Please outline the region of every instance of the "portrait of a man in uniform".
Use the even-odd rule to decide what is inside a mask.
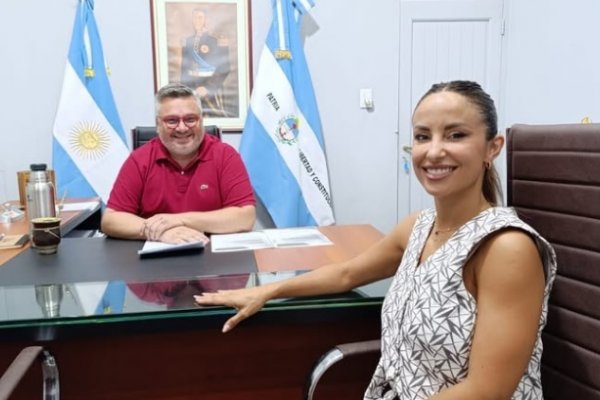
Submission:
[[[181,83],[191,88],[198,93],[202,103],[204,121],[206,125],[217,125],[223,129],[237,130],[243,127],[248,106],[250,86],[250,33],[248,29],[249,15],[249,0],[152,0],[154,21],[153,29],[155,48],[155,72],[156,86],[160,87],[170,83]]]
[[[208,29],[207,22],[208,14],[206,8],[195,8],[192,12],[192,19],[194,34],[186,38],[182,47],[180,82],[194,89],[201,96],[204,116],[209,117],[219,117],[226,118],[232,116],[225,106],[224,89],[224,82],[230,73],[231,66],[230,57],[229,40],[225,38],[218,38],[212,35]]]

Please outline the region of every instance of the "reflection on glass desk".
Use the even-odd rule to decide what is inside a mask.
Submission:
[[[233,309],[226,307],[200,307],[193,302],[193,295],[225,289],[233,289],[264,284],[290,278],[306,271],[285,271],[281,272],[255,273],[219,276],[195,277],[187,279],[141,282],[126,282],[122,281],[88,282],[64,284],[47,284],[0,287],[0,330],[8,328],[62,325],[78,325],[93,321],[111,322],[143,320],[155,318],[178,318],[184,316],[201,316],[205,314],[233,314]],[[347,293],[307,298],[277,299],[267,304],[264,311],[286,308],[306,308],[339,306],[348,307],[369,304],[380,304],[388,286],[388,280],[361,287]]]

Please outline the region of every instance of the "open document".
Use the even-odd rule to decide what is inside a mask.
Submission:
[[[280,248],[310,246],[316,246],[329,245],[333,244],[327,237],[316,228],[289,228],[285,229],[269,229],[244,233],[211,235],[212,252],[222,252],[251,250],[267,248]]]

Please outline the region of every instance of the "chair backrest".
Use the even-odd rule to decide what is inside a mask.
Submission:
[[[515,207],[519,215],[545,237],[555,248],[558,260],[558,273],[550,298],[548,322],[543,334],[544,348],[542,363],[542,380],[545,400],[557,399],[600,400],[600,124],[566,124],[562,125],[515,125],[508,130],[507,141],[508,181],[507,193],[508,205]]]
[[[155,126],[137,126],[132,129],[132,141],[133,149],[135,149],[146,143],[156,136],[157,136],[157,131]],[[203,127],[206,133],[215,136],[221,140],[221,132],[219,127],[215,125],[208,125]]]

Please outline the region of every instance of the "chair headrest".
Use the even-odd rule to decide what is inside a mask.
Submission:
[[[155,126],[138,126],[131,129],[132,135],[132,140],[133,150],[141,146],[157,136],[157,131]],[[215,125],[205,125],[204,129],[206,133],[216,137],[221,141],[221,132],[219,127]]]

